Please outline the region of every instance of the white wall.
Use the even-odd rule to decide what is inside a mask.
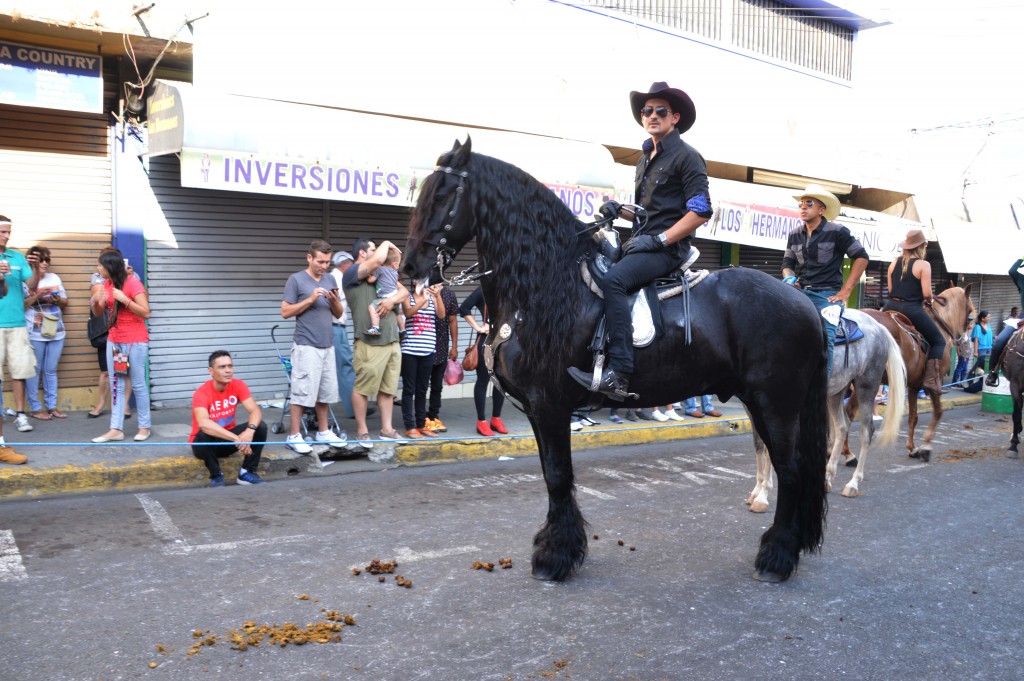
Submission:
[[[849,86],[770,63],[764,59],[637,24],[622,15],[606,15],[544,0],[400,0],[376,3],[320,0],[291,0],[285,12],[260,3],[221,3],[195,29],[195,84],[200,88],[505,129],[638,148],[644,136],[628,109],[628,91],[645,90],[656,79],[687,90],[698,107],[697,123],[687,137],[707,158],[857,183],[864,174],[849,137],[857,113]],[[371,132],[389,144],[387,129]]]

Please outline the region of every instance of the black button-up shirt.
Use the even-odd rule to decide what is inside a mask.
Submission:
[[[846,226],[823,219],[808,237],[806,228],[803,224],[790,233],[783,260],[783,269],[790,269],[795,272],[801,287],[825,290],[839,290],[843,284],[842,266],[844,255],[852,259],[869,258],[868,253]]]
[[[656,156],[650,160],[650,151],[643,154],[637,163],[635,179],[635,201],[647,210],[648,220],[646,226],[641,229],[642,233],[656,235],[665,231],[691,210],[708,218],[712,213],[710,204],[709,189],[705,160],[698,151],[684,141],[678,131],[672,131],[658,143]],[[690,238],[688,237],[680,242],[688,245]]]

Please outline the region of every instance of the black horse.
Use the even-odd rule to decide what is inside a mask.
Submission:
[[[1024,409],[1024,327],[1014,332],[1002,352],[1001,358],[994,358],[990,361],[1001,361],[1002,371],[1009,383],[1012,406],[1012,432],[1010,445],[1007,454],[1012,458],[1018,458],[1018,447],[1022,425],[1022,409]]]
[[[565,580],[583,563],[587,549],[587,526],[576,502],[569,425],[572,410],[587,403],[589,395],[567,373],[568,367],[591,367],[594,357],[588,348],[602,313],[602,300],[584,284],[580,264],[597,248],[588,228],[545,186],[509,163],[471,152],[470,139],[439,157],[437,170],[426,179],[412,215],[404,271],[419,283],[442,281],[453,256],[475,237],[482,272],[491,271],[481,282],[492,322],[487,344],[494,347],[494,372],[504,390],[522,404],[535,433],[549,497],[548,518],[534,538],[533,575],[538,579]],[[826,509],[825,470],[828,448],[826,403],[827,359],[822,322],[805,295],[758,271],[736,267],[714,273],[689,293],[692,341],[687,345],[681,295],[661,302],[665,333],[650,346],[637,349],[630,389],[640,396],[614,406],[636,407],[662,405],[695,395],[715,393],[723,401],[737,395],[748,408],[754,427],[766,443],[780,485],[773,526],[762,535],[754,577],[768,581],[784,581],[796,569],[801,551],[816,552],[822,540]]]

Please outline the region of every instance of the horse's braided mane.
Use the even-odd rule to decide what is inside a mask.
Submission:
[[[481,271],[493,270],[486,280],[485,293],[498,304],[500,321],[506,322],[518,311],[522,319],[515,328],[522,354],[519,370],[525,370],[537,380],[549,380],[557,372],[563,371],[571,348],[571,331],[581,309],[585,293],[578,262],[593,246],[591,239],[577,235],[583,226],[564,203],[549,189],[520,169],[503,161],[474,153],[470,159],[468,181],[477,221],[477,245],[481,260]]]

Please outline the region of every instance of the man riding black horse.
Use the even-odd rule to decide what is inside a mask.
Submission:
[[[633,368],[632,324],[628,296],[653,280],[677,270],[687,258],[693,233],[712,217],[705,160],[698,151],[683,141],[681,135],[693,126],[696,116],[695,106],[687,94],[662,82],[655,82],[648,92],[631,91],[629,99],[634,117],[651,137],[643,142],[643,153],[636,166],[635,200],[646,212],[646,223],[612,200],[604,204],[600,211],[607,217],[620,217],[634,221],[632,238],[623,245],[621,259],[612,266],[602,282],[607,333],[607,368],[599,377],[577,368],[568,369],[572,378],[585,387],[620,401],[629,395],[628,384]]]

